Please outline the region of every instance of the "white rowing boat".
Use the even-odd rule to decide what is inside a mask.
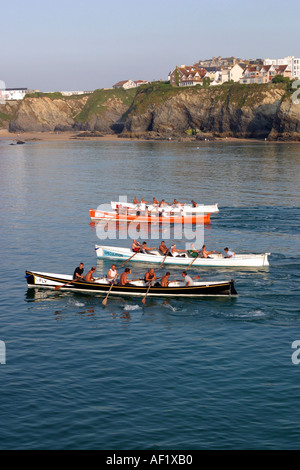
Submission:
[[[264,267],[269,266],[268,256],[271,253],[257,254],[237,254],[232,258],[224,258],[221,254],[215,253],[211,254],[209,258],[203,258],[199,257],[195,259],[189,256],[178,257],[168,256],[166,258],[162,255],[156,250],[151,251],[150,254],[138,253],[134,255],[134,253],[131,249],[119,247],[96,245],[95,248],[98,259],[108,259],[124,261],[132,257],[132,262],[142,262],[160,264],[165,259],[164,264],[187,266],[193,261],[192,266],[223,267]]]

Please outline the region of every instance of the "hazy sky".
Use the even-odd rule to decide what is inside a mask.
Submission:
[[[134,0],[87,0],[83,1],[59,0],[11,0],[1,4],[0,49],[0,80],[4,81],[7,87],[26,87],[43,91],[68,90],[92,90],[111,86],[118,81],[128,79],[139,80],[167,79],[168,73],[180,64],[191,65],[199,60],[214,56],[250,58],[279,58],[289,55],[300,57],[300,4],[299,0],[161,0],[140,1]]]

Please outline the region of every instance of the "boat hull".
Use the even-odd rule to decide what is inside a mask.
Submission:
[[[107,280],[103,279],[93,282],[89,282],[77,281],[71,284],[72,276],[49,273],[26,271],[26,280],[29,287],[55,289],[55,287],[60,286],[60,290],[67,290],[75,292],[101,294],[107,294],[110,290],[110,295],[140,297],[144,297],[147,292],[149,297],[181,297],[190,298],[208,296],[220,296],[225,297],[238,295],[233,280],[216,282],[195,282],[194,286],[188,287],[182,286],[183,282],[174,281],[169,287],[152,286],[148,292],[148,284],[141,280],[138,283],[124,286],[115,285],[111,288],[111,284]]]
[[[206,224],[210,224],[210,213],[203,213],[195,215],[191,215],[187,214],[182,216],[168,216],[170,215],[162,216],[148,216],[132,214],[120,214],[116,212],[110,211],[103,211],[90,209],[90,216],[91,220],[99,220],[131,222],[133,221],[136,223],[152,223],[175,224],[198,224],[202,223]]]
[[[198,258],[194,260],[190,257],[176,257],[168,256],[164,259],[163,255],[147,254],[138,253],[130,260],[133,262],[144,262],[154,264],[160,264],[163,260],[164,264],[184,266],[188,266],[193,260],[192,266],[223,267],[265,267],[269,266],[268,255],[271,253],[266,253],[259,255],[237,255],[233,258],[223,258],[222,255],[216,254],[212,254],[210,258]],[[98,259],[127,260],[134,254],[129,248],[124,248],[105,246],[96,245],[95,248]]]

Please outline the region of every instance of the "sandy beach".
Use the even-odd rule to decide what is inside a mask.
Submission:
[[[0,140],[7,140],[15,143],[19,140],[24,142],[45,141],[80,141],[84,140],[97,141],[147,141],[151,140],[158,141],[158,139],[150,139],[136,138],[120,137],[116,134],[97,135],[84,131],[80,132],[76,131],[72,132],[34,132],[12,133],[4,129],[0,129]],[[263,140],[231,137],[216,137],[210,141],[213,142],[264,142]],[[202,142],[208,142],[203,140],[195,140],[188,137],[179,137],[177,138],[173,137],[169,140],[172,142],[194,142],[198,144]],[[266,141],[266,143],[300,143],[299,141]],[[168,142],[168,139],[164,140]]]
[[[80,140],[113,141],[120,140],[120,138],[116,135],[94,136],[84,136],[87,134],[84,132],[36,132],[16,133],[12,133],[6,130],[0,130],[0,140],[9,140],[15,142],[19,140],[24,142],[37,141],[57,141]],[[124,138],[123,140],[129,140]]]

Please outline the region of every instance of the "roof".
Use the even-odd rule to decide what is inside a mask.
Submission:
[[[122,86],[128,82],[130,80],[122,80],[124,81],[120,81],[114,85],[112,86]]]

